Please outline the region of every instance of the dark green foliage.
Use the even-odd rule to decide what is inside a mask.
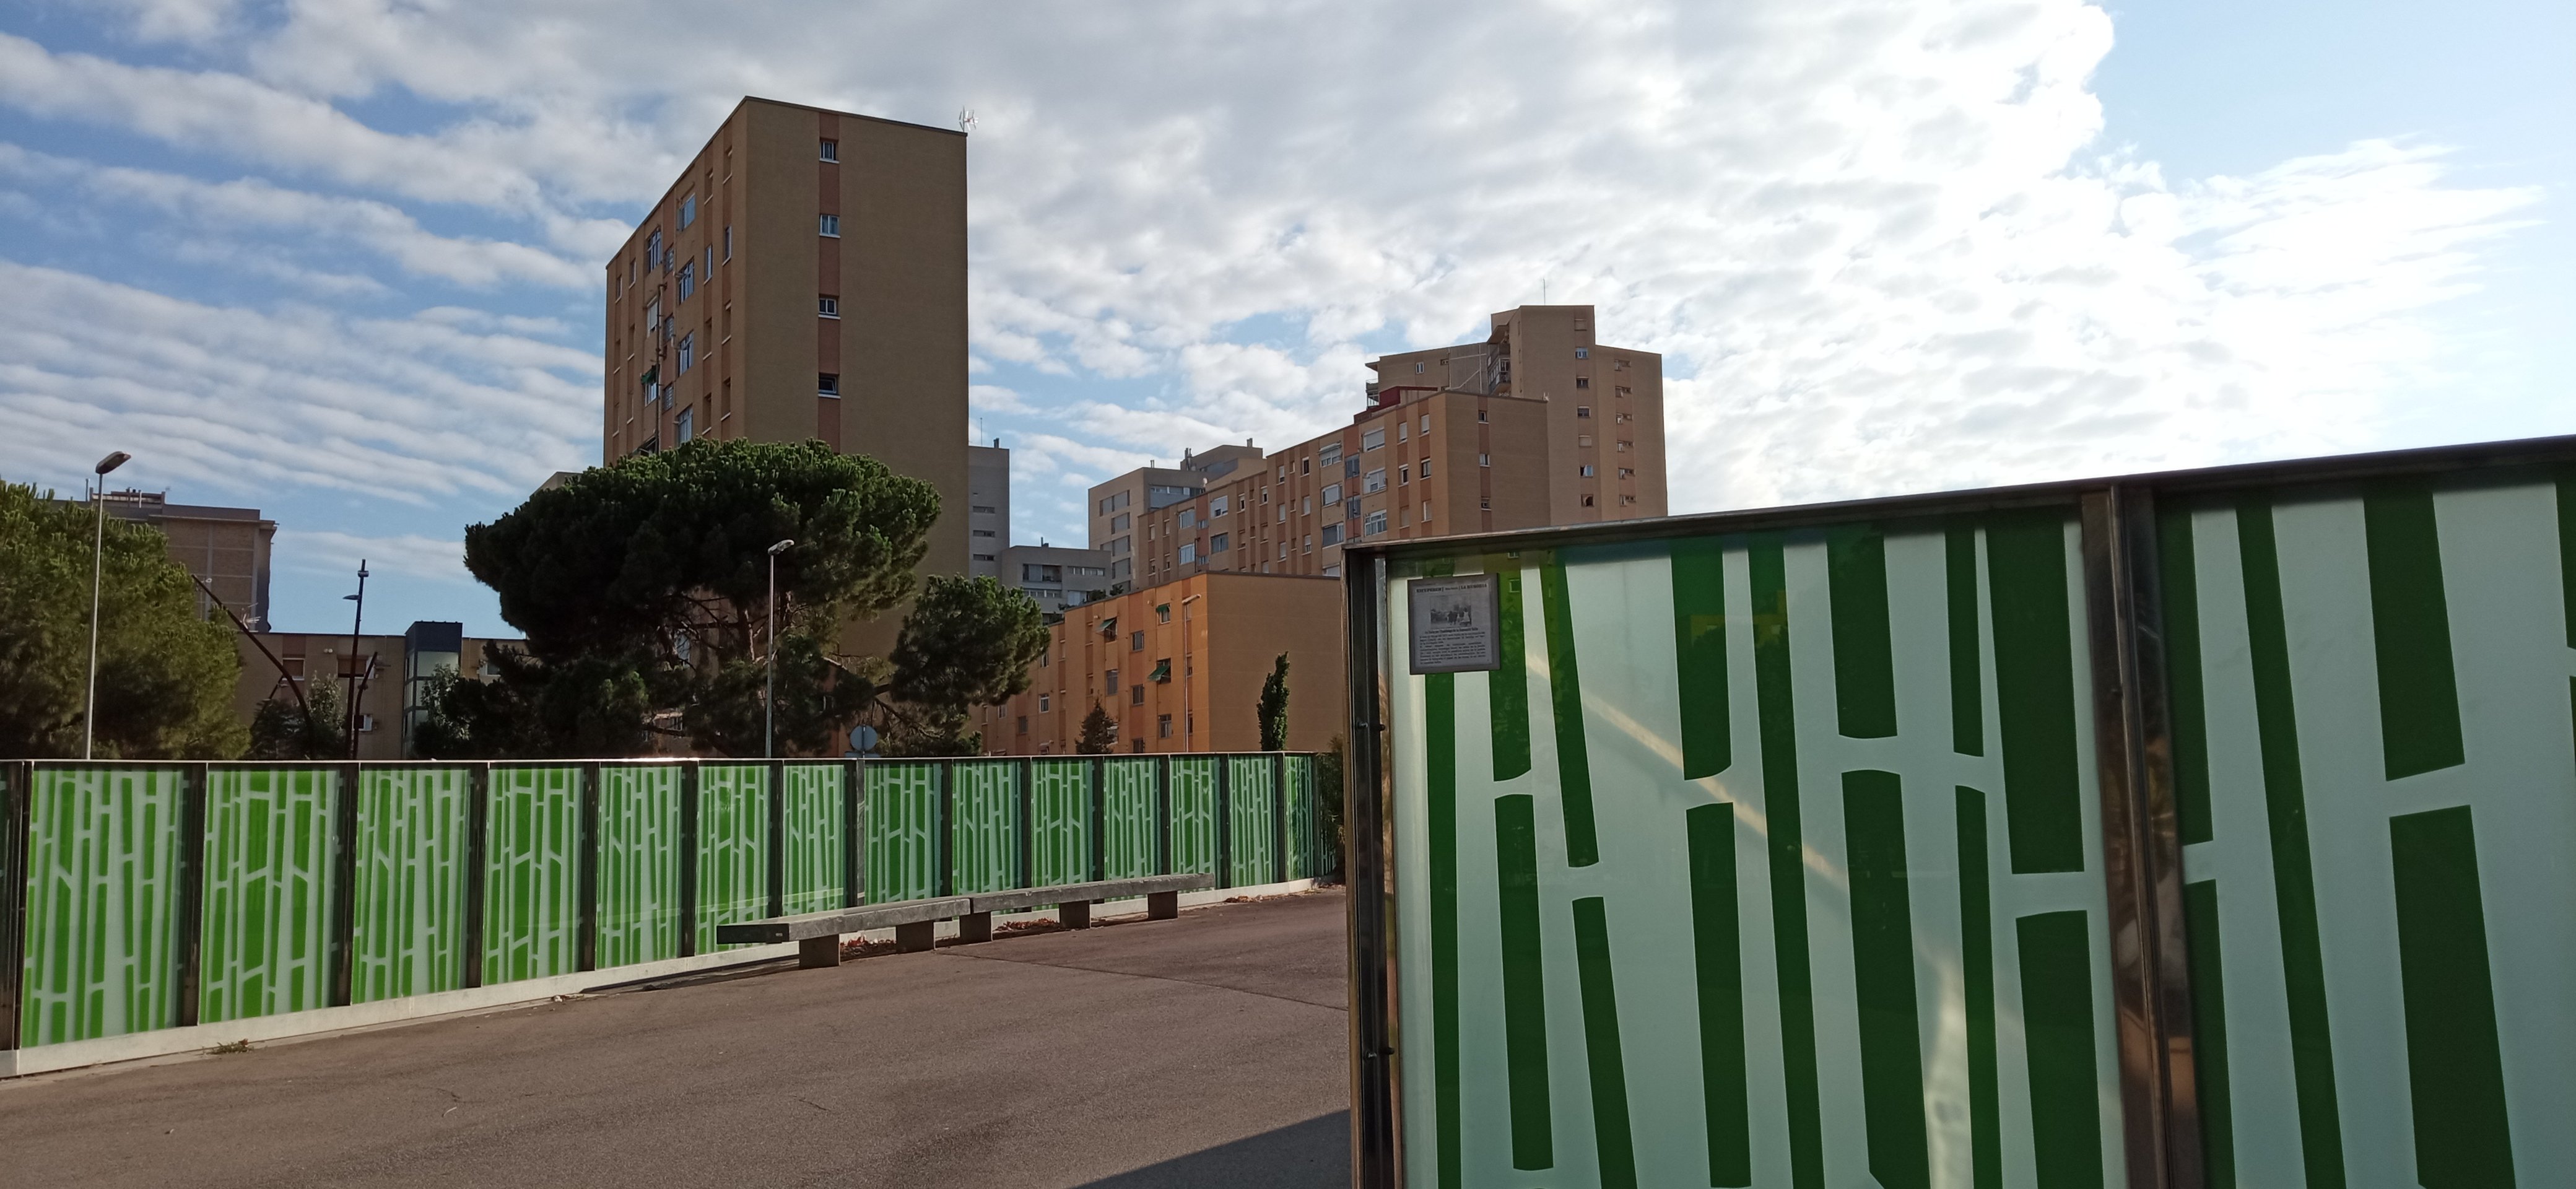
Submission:
[[[997,704],[1029,688],[1029,670],[1049,644],[1040,609],[1026,593],[982,577],[933,576],[905,620],[892,655],[894,695],[904,703],[960,712],[971,706]]]
[[[229,624],[200,617],[198,592],[186,571],[168,558],[166,540],[154,527],[118,521],[112,514],[106,522],[100,595],[96,753],[100,758],[219,759],[237,755],[246,738],[230,707],[241,664]],[[0,483],[0,758],[77,758],[81,753],[87,677],[95,520],[92,508],[45,499],[31,487]]]
[[[513,647],[492,646],[483,655],[494,676],[488,681],[464,681],[447,671],[435,676],[422,696],[429,713],[412,733],[412,750],[421,757],[445,759],[523,759],[633,756],[650,752],[658,711],[685,694],[686,670],[649,664],[637,657],[579,656],[550,666]]]
[[[258,707],[249,728],[249,745],[242,758],[250,760],[289,761],[338,760],[347,758],[346,721],[337,684],[330,681],[307,682],[301,699],[281,684]]]
[[[1288,654],[1284,652],[1276,657],[1272,672],[1266,677],[1258,704],[1258,713],[1261,750],[1272,751],[1285,749],[1289,695],[1288,678],[1290,666]]]
[[[1344,853],[1345,787],[1346,756],[1344,738],[1336,735],[1326,751],[1314,757],[1315,798],[1320,827],[1328,853],[1332,856],[1333,870],[1338,873]]]
[[[1082,722],[1076,746],[1076,754],[1093,755],[1109,754],[1114,750],[1117,739],[1116,723],[1096,701]]]

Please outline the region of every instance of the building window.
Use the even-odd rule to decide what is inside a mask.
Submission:
[[[1479,467],[1491,467],[1490,458],[1489,454],[1479,453]]]
[[[1620,440],[1616,442],[1616,450],[1619,452],[1625,452],[1631,449],[1633,443],[1628,440]]]
[[[694,264],[683,264],[679,269],[676,281],[677,300],[683,303],[693,295],[695,287],[694,272]]]
[[[1287,541],[1283,540],[1278,543],[1278,559],[1285,560],[1288,555],[1290,546]]]
[[[1575,358],[1580,359],[1588,359],[1589,355],[1589,348],[1578,347],[1574,349]]]
[[[658,228],[648,233],[643,266],[648,270],[659,268],[662,255],[662,234]]]
[[[1038,709],[1042,713],[1050,711],[1050,695],[1046,693],[1040,693],[1038,697]]]
[[[841,395],[839,387],[837,374],[829,373],[819,373],[817,384],[818,396],[837,398]]]
[[[1022,735],[1028,734],[1028,717],[1024,715],[1017,716],[1016,725],[1016,733]]]
[[[1322,499],[1325,506],[1330,507],[1340,502],[1342,497],[1341,484],[1326,484],[1322,491]]]
[[[1142,683],[1130,685],[1130,704],[1139,706],[1144,705],[1146,688]]]
[[[1596,473],[1596,468],[1592,465],[1586,464],[1579,467],[1579,472],[1582,477],[1594,477]]]
[[[1287,519],[1289,508],[1285,502],[1277,505],[1275,522],[1284,524],[1285,520]]]
[[[1229,552],[1230,546],[1230,535],[1225,533],[1213,534],[1211,539],[1209,552],[1213,554]]]
[[[1337,577],[1341,575],[1342,571],[1342,567],[1337,564],[1325,566],[1322,572],[1325,577]]]
[[[1420,463],[1420,476],[1427,480],[1432,476],[1432,461],[1427,459]]]
[[[693,420],[694,407],[680,410],[675,420],[675,444],[684,444],[693,439]]]
[[[1575,380],[1575,387],[1579,390],[1588,390],[1590,387],[1589,376],[1578,376]]]
[[[1300,514],[1311,515],[1314,510],[1314,496],[1308,496],[1303,498],[1303,505]]]
[[[1346,476],[1356,477],[1361,474],[1361,460],[1357,458],[1347,458],[1345,462],[1344,472]]]
[[[979,562],[992,562],[997,560],[996,555],[978,554],[971,554],[972,560]]]
[[[729,261],[733,255],[733,242],[732,229],[730,225],[726,225],[722,230],[723,250],[725,260]]]
[[[684,230],[691,226],[696,218],[697,208],[697,198],[693,193],[682,199],[678,209],[677,227]]]
[[[1577,405],[1576,415],[1578,419],[1590,419],[1592,415],[1591,407],[1587,405]]]
[[[1111,532],[1125,532],[1131,527],[1131,516],[1123,513],[1112,518],[1111,527]]]
[[[1578,435],[1577,442],[1578,447],[1583,448],[1590,448],[1594,445],[1593,440],[1591,435],[1586,434],[1584,435]]]
[[[1178,563],[1183,565],[1192,564],[1196,559],[1196,542],[1183,542],[1178,549]]]
[[[1386,471],[1383,467],[1369,471],[1366,477],[1364,492],[1375,492],[1384,490],[1387,486]]]
[[[1229,497],[1222,495],[1211,497],[1209,513],[1211,517],[1227,515],[1229,504]]]
[[[1322,543],[1325,547],[1331,547],[1341,542],[1342,526],[1339,522],[1325,524],[1321,529]]]
[[[1171,619],[1171,603],[1160,603],[1155,607],[1159,623],[1169,623]]]
[[[1194,509],[1182,509],[1177,515],[1177,527],[1184,529],[1196,527],[1196,517]]]
[[[838,215],[826,213],[819,216],[819,234],[824,237],[838,238],[840,234],[840,221]]]
[[[1168,714],[1158,715],[1158,736],[1164,738],[1172,737],[1172,716]]]
[[[1480,511],[1491,511],[1491,502],[1490,498],[1480,499]]]
[[[1408,484],[1410,480],[1410,466],[1407,465],[1398,467],[1398,481],[1399,485]]]
[[[1363,451],[1375,450],[1383,447],[1385,443],[1385,431],[1382,427],[1366,431],[1363,436]]]
[[[1596,503],[1596,498],[1592,495],[1587,494],[1582,497],[1581,503],[1583,507],[1594,507]]]
[[[1415,364],[1415,374],[1423,374],[1426,369],[1426,363],[1418,360]]]
[[[1624,507],[1636,504],[1636,496],[1632,495],[1621,495],[1621,503]]]
[[[1420,521],[1427,524],[1431,521],[1433,515],[1431,502],[1425,501],[1421,506],[1419,517]]]
[[[819,146],[819,160],[829,162],[837,162],[837,139],[821,139]]]
[[[821,318],[839,319],[836,296],[826,295],[818,295],[818,313]]]
[[[1114,697],[1119,691],[1119,686],[1118,682],[1119,670],[1112,668],[1105,671],[1105,693]]]
[[[1144,650],[1145,644],[1145,633],[1141,630],[1136,630],[1131,633],[1131,651],[1140,652]]]
[[[996,536],[996,531],[987,529],[973,529],[970,534],[975,537],[992,538]]]
[[[1387,513],[1383,510],[1379,510],[1368,513],[1363,522],[1363,535],[1376,535],[1386,531],[1388,524]]]
[[[1620,479],[1630,479],[1634,477],[1634,469],[1623,467],[1618,469],[1617,474]]]
[[[1329,467],[1341,460],[1342,447],[1338,442],[1324,446],[1320,449],[1317,457],[1324,466]]]
[[[1431,415],[1427,413],[1422,415],[1420,419],[1419,432],[1426,435],[1431,431]]]

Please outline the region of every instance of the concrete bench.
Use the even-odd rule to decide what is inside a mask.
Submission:
[[[1088,929],[1093,902],[1140,897],[1146,898],[1149,920],[1177,918],[1179,893],[1214,888],[1214,877],[1206,873],[1148,876],[976,894],[970,912],[959,918],[960,941],[975,942],[991,940],[993,913],[1024,911],[1055,904],[1060,924],[1072,929]]]
[[[973,910],[971,898],[959,896],[890,902],[717,926],[717,941],[722,944],[771,944],[791,941],[798,942],[800,965],[809,969],[840,964],[840,935],[890,927],[896,928],[898,948],[907,952],[931,949],[935,922],[959,917]]]
[[[1104,900],[1145,897],[1150,919],[1177,918],[1179,893],[1215,887],[1211,874],[1149,876],[864,905],[718,926],[719,944],[768,944],[798,942],[800,967],[815,968],[840,965],[842,935],[894,927],[899,953],[933,949],[936,921],[958,919],[961,942],[980,942],[992,939],[992,913],[1023,911],[1046,905],[1057,905],[1059,921],[1069,928],[1089,928],[1091,904]]]

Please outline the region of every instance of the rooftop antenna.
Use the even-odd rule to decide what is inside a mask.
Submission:
[[[957,123],[961,133],[971,134],[978,124],[978,119],[971,109],[961,107],[957,117]]]

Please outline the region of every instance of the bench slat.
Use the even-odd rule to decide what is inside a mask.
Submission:
[[[1024,910],[1044,905],[1135,898],[1155,893],[1203,890],[1216,886],[1212,874],[1162,875],[1088,882],[1027,889],[1014,889],[973,895],[974,912],[1007,912]]]
[[[717,937],[721,944],[751,944],[785,942],[951,918],[973,911],[971,898],[959,896],[892,902],[718,926]]]

